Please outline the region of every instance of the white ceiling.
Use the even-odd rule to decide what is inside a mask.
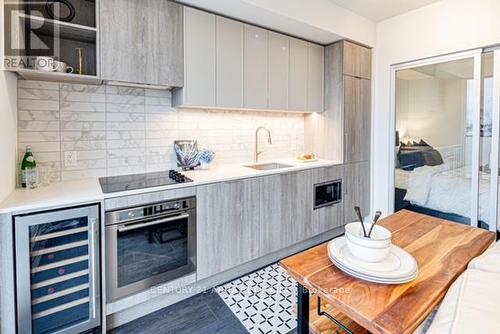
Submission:
[[[341,39],[349,39],[370,46],[374,46],[375,34],[375,23],[368,19],[339,6],[328,0],[174,0],[174,1],[247,22],[325,45]]]
[[[378,22],[394,16],[396,16],[404,13],[431,4],[440,0],[328,0],[339,6],[349,10],[359,15],[367,18],[373,21]]]

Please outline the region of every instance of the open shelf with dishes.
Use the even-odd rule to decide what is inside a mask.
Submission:
[[[17,73],[23,79],[95,84],[100,83],[99,77],[98,52],[98,0],[67,0],[58,2],[49,1],[23,5],[4,23],[16,27],[7,42],[17,46],[13,55],[6,54],[6,69]]]

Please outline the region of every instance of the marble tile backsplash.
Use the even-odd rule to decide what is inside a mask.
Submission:
[[[286,158],[291,157],[304,149],[304,116],[300,114],[274,113],[270,112],[222,111],[171,108],[171,92],[157,90],[103,85],[99,86],[18,80],[18,160],[21,161],[27,144],[32,146],[36,160],[52,181],[66,180],[154,171],[167,170],[176,166],[173,141],[177,139],[197,139],[200,146],[207,146],[216,152],[216,164],[250,162],[253,157],[255,129],[260,125],[268,127],[272,134],[273,144],[268,146],[265,134],[261,134],[260,142],[263,152],[260,159]],[[67,151],[77,151],[77,166],[65,166],[64,157]]]

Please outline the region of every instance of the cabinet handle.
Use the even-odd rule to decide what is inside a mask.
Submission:
[[[119,233],[132,230],[139,229],[150,226],[152,226],[177,220],[189,218],[189,214],[185,213],[187,214],[183,214],[172,216],[167,218],[155,220],[147,223],[140,223],[130,224],[126,225],[126,224],[121,225],[117,228]]]
[[[97,316],[97,295],[98,293],[97,288],[97,284],[98,280],[96,276],[96,263],[95,258],[96,260],[95,246],[97,230],[97,218],[91,218],[90,221],[91,225],[90,248],[90,254],[92,258],[92,265],[90,269],[91,271],[92,283],[91,281],[92,287],[92,317],[94,320]]]

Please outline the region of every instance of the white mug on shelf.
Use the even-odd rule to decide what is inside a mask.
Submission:
[[[74,72],[74,68],[70,66],[69,66],[64,62],[58,61],[54,61],[54,69],[56,72],[65,73],[72,73]]]
[[[70,66],[69,66],[64,62],[55,60],[51,57],[37,56],[35,62],[35,69],[41,71],[51,72],[68,73],[72,73],[74,72],[74,68]]]

